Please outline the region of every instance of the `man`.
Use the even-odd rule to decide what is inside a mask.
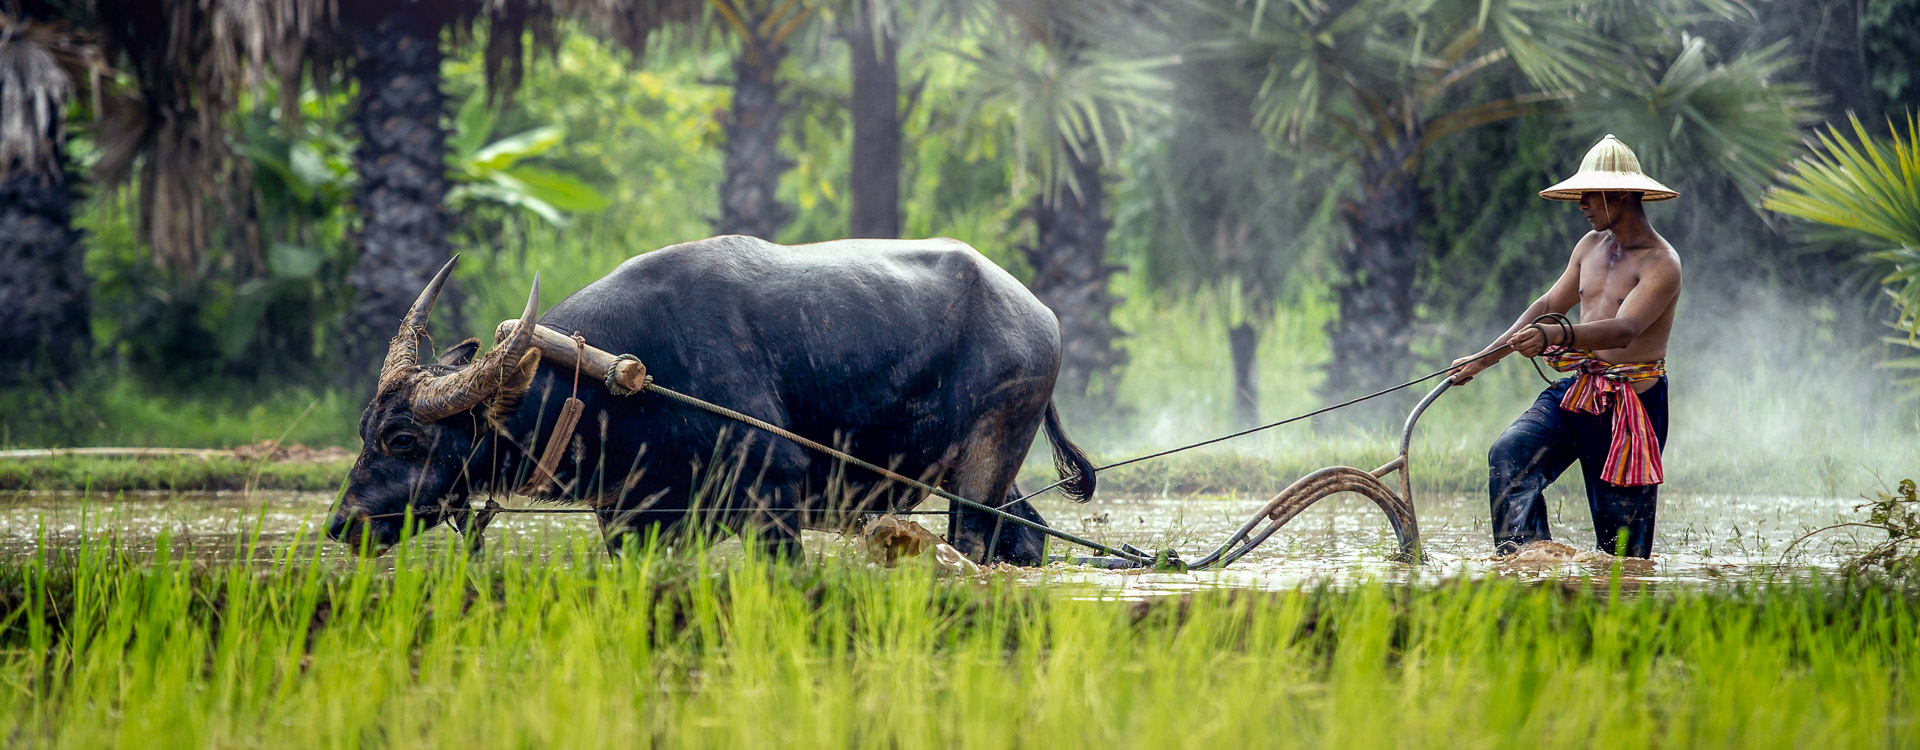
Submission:
[[[1529,542],[1550,539],[1543,491],[1576,460],[1581,463],[1599,550],[1643,558],[1651,555],[1658,485],[1664,480],[1660,454],[1666,440],[1668,390],[1664,362],[1681,287],[1681,263],[1675,250],[1653,230],[1642,209],[1643,202],[1673,199],[1679,195],[1642,173],[1636,155],[1610,134],[1587,152],[1578,174],[1539,193],[1548,200],[1577,201],[1592,230],[1577,243],[1561,278],[1480,355],[1456,360],[1451,380],[1462,385],[1510,352],[1531,358],[1544,354],[1556,371],[1576,373],[1548,387],[1490,449],[1489,485],[1494,543],[1499,554],[1511,554]],[[1575,325],[1563,315],[1578,304],[1581,322]]]

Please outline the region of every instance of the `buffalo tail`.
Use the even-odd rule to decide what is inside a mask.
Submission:
[[[1068,438],[1054,403],[1050,400],[1044,414],[1044,429],[1053,452],[1055,466],[1059,477],[1063,479],[1072,479],[1055,488],[1072,501],[1085,503],[1093,497],[1096,485],[1095,468],[1085,452]]]

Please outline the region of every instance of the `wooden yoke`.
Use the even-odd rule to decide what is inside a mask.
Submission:
[[[580,369],[600,380],[617,393],[624,395],[640,391],[647,385],[648,379],[644,364],[633,358],[619,356],[585,343],[580,339],[543,325],[536,324],[532,344],[549,361],[566,368],[571,368],[578,364]],[[519,320],[509,319],[501,323],[496,330],[496,343],[506,340],[518,327]]]

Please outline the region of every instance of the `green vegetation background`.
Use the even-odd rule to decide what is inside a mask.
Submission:
[[[58,392],[16,391],[0,397],[0,448],[87,445],[220,447],[270,440],[356,449],[356,421],[365,396],[331,387],[324,334],[311,322],[337,316],[349,252],[349,210],[308,218],[309,230],[275,247],[273,289],[224,284],[218,271],[174,276],[152,266],[135,240],[136,196],[130,191],[92,196],[80,212],[96,293],[100,366],[63,382]],[[1722,267],[1701,269],[1712,284],[1690,289],[1675,347],[1674,481],[1701,491],[1851,493],[1913,465],[1915,413],[1874,369],[1883,353],[1864,269],[1847,270],[1816,236],[1802,243],[1814,256],[1741,259],[1736,235],[1726,247],[1685,248]],[[569,33],[557,55],[534,66],[512,109],[487,126],[494,135],[556,125],[565,138],[538,163],[581,176],[605,195],[609,209],[556,225],[498,206],[470,205],[457,214],[463,300],[436,325],[443,346],[469,334],[487,339],[538,270],[551,304],[637,253],[709,234],[721,171],[717,112],[726,106],[728,50],[666,45],[636,67],[583,33]],[[1070,430],[1104,462],[1237,428],[1226,329],[1252,315],[1271,315],[1261,327],[1259,382],[1262,417],[1269,420],[1316,408],[1334,305],[1327,277],[1341,241],[1331,199],[1294,221],[1282,291],[1270,314],[1250,308],[1234,287],[1175,285],[1158,246],[1155,170],[1171,131],[1147,129],[1128,143],[1114,185],[1111,255],[1130,269],[1115,281],[1125,301],[1115,314],[1130,361],[1114,386],[1116,409],[1070,411]],[[1437,249],[1417,361],[1380,364],[1408,376],[1472,349],[1549,278],[1583,227],[1569,209],[1532,198],[1536,184],[1571,165],[1562,120],[1537,119],[1462,139],[1422,175],[1437,214],[1426,230]],[[1023,187],[999,114],[963,109],[968,66],[929,65],[924,89],[906,125],[905,235],[959,237],[1019,275]],[[1229,448],[1116,473],[1110,485],[1142,491],[1258,491],[1320,464],[1384,461],[1389,435],[1335,417],[1240,441]],[[797,165],[781,183],[781,199],[797,210],[783,242],[826,240],[844,233],[847,136],[842,57],[816,54],[787,61],[802,106],[784,144]],[[1415,475],[1430,486],[1464,490],[1479,481],[1484,447],[1539,390],[1537,377],[1517,358],[1444,399],[1426,419]],[[56,486],[93,478],[110,487],[169,487],[214,470],[162,464],[143,469],[70,461],[0,468],[5,486]],[[336,173],[346,161],[346,92],[308,93],[298,136],[281,145]],[[469,54],[446,65],[452,110],[484,95],[480,60]],[[1305,172],[1280,176],[1280,188],[1336,195],[1348,186],[1319,184]],[[268,468],[252,472],[300,488],[319,483],[317,471]],[[1831,285],[1785,278],[1810,267],[1831,268]],[[1653,220],[1699,220],[1655,207]],[[1825,285],[1841,293],[1811,296],[1806,288]]]

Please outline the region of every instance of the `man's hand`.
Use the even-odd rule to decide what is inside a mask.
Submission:
[[[1531,325],[1518,331],[1511,336],[1507,342],[1517,354],[1530,358],[1538,356],[1549,344],[1541,326]]]
[[[1475,376],[1488,368],[1501,358],[1491,353],[1483,353],[1457,359],[1452,364],[1452,371],[1449,379],[1456,385],[1463,385],[1467,383]]]

